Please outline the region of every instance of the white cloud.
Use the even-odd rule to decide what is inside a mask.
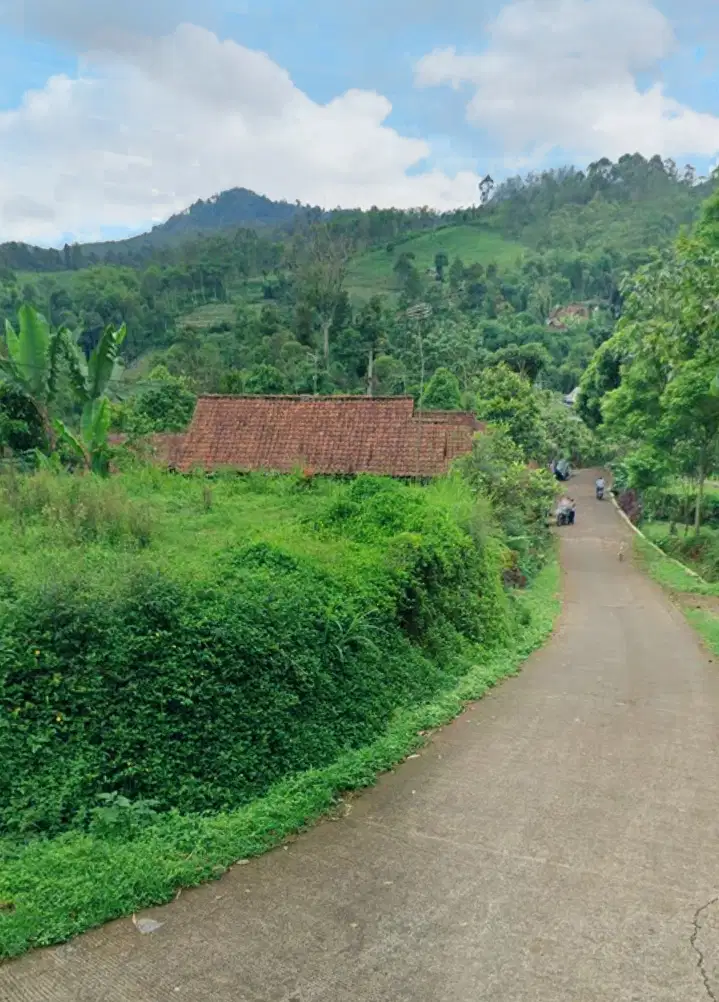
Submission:
[[[296,199],[325,206],[430,205],[447,208],[476,202],[478,176],[465,171],[452,178],[438,171],[406,174],[431,153],[425,141],[403,137],[385,123],[392,105],[377,93],[352,90],[321,106],[295,87],[288,74],[265,54],[222,40],[206,29],[185,23],[165,37],[117,41],[114,52],[88,54],[78,78],[52,77],[42,90],[27,93],[20,107],[0,114],[0,239],[52,241],[68,230],[81,240],[98,236],[101,225],[136,227],[163,218],[200,198],[231,186],[246,186],[276,198]]]
[[[416,68],[416,85],[423,87],[448,85],[456,89],[467,87],[473,92],[467,107],[467,121],[500,137],[509,153],[529,153],[536,162],[556,146],[577,155],[615,157],[634,150],[649,155],[712,155],[719,151],[719,117],[694,111],[667,95],[659,79],[643,91],[637,83],[637,74],[657,74],[662,60],[673,51],[675,40],[669,20],[648,0],[515,0],[503,8],[489,29],[489,45],[479,54],[459,54],[454,48],[436,49],[421,59]]]

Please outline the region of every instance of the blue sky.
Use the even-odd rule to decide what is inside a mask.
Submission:
[[[466,0],[162,0],[3,0],[0,4],[0,238],[49,243],[137,232],[199,198],[233,185],[245,185],[270,195],[328,205],[429,204],[444,208],[475,201],[478,179],[489,170],[495,177],[567,162],[583,165],[603,155],[616,157],[625,152],[659,153],[707,172],[719,158],[719,3],[712,0]]]

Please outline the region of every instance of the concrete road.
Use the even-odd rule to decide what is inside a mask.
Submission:
[[[35,953],[0,969],[0,998],[5,1002],[414,1002],[702,1002],[719,998],[719,673],[679,614],[655,586],[616,554],[626,530],[609,502],[593,502],[591,476],[584,474],[571,484],[580,506],[577,525],[562,531],[566,607],[555,637],[517,679],[510,680],[436,737],[430,747],[355,802],[345,820],[320,825],[287,848],[254,861],[150,914],[165,925],[144,937],[125,919],[62,947]]]

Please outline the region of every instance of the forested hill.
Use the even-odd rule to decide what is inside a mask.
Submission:
[[[716,179],[698,178],[691,164],[679,170],[674,162],[656,156],[649,160],[636,154],[623,156],[616,164],[605,158],[592,164],[584,172],[571,167],[506,180],[496,189],[487,208],[488,223],[504,234],[538,250],[563,248],[582,250],[601,247],[627,252],[665,245],[675,237],[680,227],[691,224],[697,219],[701,205],[715,187]]]
[[[443,215],[427,209],[322,212],[318,209],[273,202],[239,188],[197,205],[145,236],[112,244],[44,250],[16,244],[0,246],[0,321],[13,320],[22,301],[36,305],[54,324],[80,331],[83,347],[92,349],[105,325],[127,323],[129,333],[122,350],[129,370],[123,392],[134,393],[158,365],[192,392],[332,392],[421,393],[422,378],[444,368],[455,376],[468,406],[480,372],[501,361],[561,392],[575,388],[597,346],[609,336],[622,309],[622,280],[693,223],[716,180],[697,179],[692,168],[679,169],[670,161],[633,155],[594,163],[585,172],[566,167],[500,183],[486,204]],[[422,304],[420,326],[413,318],[416,304]]]
[[[16,242],[0,244],[0,261],[5,268],[43,272],[48,271],[74,270],[107,260],[117,263],[138,263],[151,257],[159,250],[202,236],[239,228],[274,229],[286,228],[298,219],[318,221],[324,215],[321,209],[271,199],[244,188],[234,188],[205,199],[201,199],[183,211],[174,215],[148,232],[121,240],[66,246],[62,250],[42,248]]]
[[[323,218],[324,214],[321,209],[280,201],[275,201],[245,188],[234,188],[205,199],[200,199],[184,211],[171,216],[167,221],[154,227],[150,232],[126,240],[83,245],[81,255],[85,258],[95,257],[99,259],[140,251],[147,255],[160,248],[170,246],[191,238],[243,227],[254,228],[286,228],[299,218],[317,220]]]
[[[234,188],[196,203],[145,233],[129,239],[47,249],[16,242],[0,244],[0,268],[37,272],[75,270],[105,261],[137,266],[153,258],[165,259],[184,242],[245,228],[279,240],[326,220],[362,249],[424,231],[455,225],[480,222],[503,236],[535,249],[574,248],[621,245],[622,249],[641,249],[671,241],[679,227],[694,222],[700,205],[714,187],[712,179],[697,179],[695,169],[689,165],[680,171],[673,161],[654,157],[650,161],[637,154],[624,156],[615,164],[605,158],[590,165],[586,172],[570,167],[510,178],[496,188],[488,204],[442,214],[423,207],[411,211],[337,209],[329,213],[317,207],[273,200],[244,188]]]

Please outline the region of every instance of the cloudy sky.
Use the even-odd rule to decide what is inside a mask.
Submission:
[[[633,152],[658,153],[706,171],[719,159],[719,0],[0,0],[0,241],[15,239],[48,244],[136,233],[200,198],[232,186],[245,186],[273,197],[329,206],[419,205],[447,208],[475,202],[478,179],[489,171],[496,178],[535,168]]]

